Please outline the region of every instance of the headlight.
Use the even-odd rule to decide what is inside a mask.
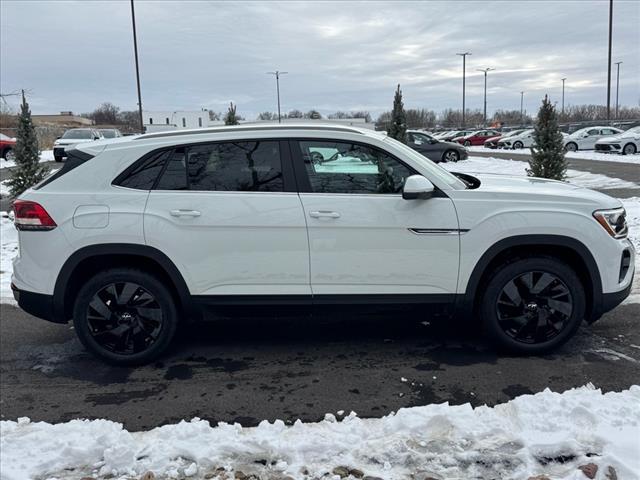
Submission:
[[[620,207],[620,208],[608,210],[599,210],[594,212],[593,216],[612,237],[618,239],[626,238],[628,233],[628,227],[626,219],[626,212],[624,208]]]

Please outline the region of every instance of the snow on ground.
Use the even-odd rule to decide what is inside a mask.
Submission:
[[[510,479],[545,474],[554,479],[586,479],[577,467],[591,462],[599,466],[597,479],[605,479],[610,466],[621,480],[636,478],[640,468],[640,386],[632,386],[628,391],[604,393],[589,385],[561,393],[548,390],[532,395],[523,395],[507,403],[491,407],[452,406],[445,404],[406,408],[379,419],[360,419],[354,412],[338,420],[333,414],[327,414],[322,422],[287,425],[281,421],[264,421],[257,427],[249,428],[223,423],[213,426],[207,421],[195,419],[142,432],[129,433],[120,424],[105,420],[74,420],[63,424],[32,423],[26,418],[0,422],[0,477],[4,480],[36,478],[76,479],[85,475],[131,479],[151,470],[162,478],[205,478],[206,474],[217,473],[213,478],[233,478],[236,471],[265,478],[282,479],[287,476],[298,479],[333,478],[331,472],[337,467],[360,470],[364,474],[389,479],[434,477],[452,479]]]
[[[518,176],[526,175],[526,170],[529,166],[528,162],[524,161],[502,159],[490,157],[477,157],[471,156],[466,160],[455,163],[440,163],[440,165],[448,170],[464,173],[500,174]],[[621,179],[598,174],[569,169],[567,172],[567,181],[578,186],[589,188],[605,189],[624,188],[640,188],[640,185]]]
[[[18,233],[14,226],[13,222],[8,217],[7,212],[0,212],[0,299],[0,303],[7,303],[16,304],[10,287],[11,281],[11,277],[13,270],[12,260],[18,251]]]
[[[40,162],[54,161],[53,150],[43,150],[40,154]],[[8,168],[15,166],[15,161],[8,161],[1,157],[0,162],[0,169]]]
[[[606,161],[624,163],[631,163],[640,164],[640,153],[632,155],[625,155],[601,153],[594,150],[584,150],[586,151],[566,152],[565,156],[570,159],[572,158],[599,161]],[[485,153],[493,151],[506,153],[510,152],[523,155],[529,155],[531,152],[529,148],[502,150],[496,150],[488,149],[482,146],[469,146],[471,147],[466,147],[469,152],[483,152]]]
[[[629,238],[634,245],[636,250],[635,271],[634,281],[631,294],[625,301],[625,303],[640,303],[640,196],[621,200],[627,212],[627,220],[629,227]]]

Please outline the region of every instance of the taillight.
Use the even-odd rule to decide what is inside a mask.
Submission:
[[[13,202],[14,216],[14,224],[18,230],[43,231],[53,230],[57,225],[44,208],[38,203],[30,201],[17,200]]]

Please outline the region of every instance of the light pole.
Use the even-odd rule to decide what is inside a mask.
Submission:
[[[267,74],[269,74],[274,75],[276,79],[277,89],[277,95],[278,117],[278,122],[281,123],[281,115],[280,102],[279,83],[279,79],[280,75],[283,75],[289,73],[287,72],[281,72],[277,70],[273,72],[267,72]]]
[[[611,82],[611,66],[612,44],[612,34],[613,12],[613,0],[610,0],[609,5],[609,26],[608,49],[608,63],[607,86],[607,120],[610,121],[610,104]]]
[[[521,91],[521,98],[520,113],[521,125],[524,125],[523,116],[523,103],[524,91]]]
[[[616,97],[615,114],[615,118],[618,119],[618,114],[619,102],[618,104],[619,98],[619,78],[620,66],[623,62],[622,61],[614,63],[617,65],[617,69],[616,90]]]
[[[463,78],[462,101],[462,123],[461,127],[464,128],[465,126],[465,83],[466,61],[466,56],[472,54],[469,52],[465,52],[463,53],[455,53],[457,54],[455,55],[462,56],[463,60]]]
[[[477,69],[477,71],[480,71],[484,73],[484,125],[486,128],[487,122],[487,72],[495,70],[494,68],[488,68],[490,67],[483,69]]]
[[[131,0],[130,4],[131,6],[131,12],[133,33],[134,49],[135,60],[136,76],[137,85],[138,105],[139,113],[140,129],[140,133],[144,133],[144,128],[142,108],[141,93],[140,83],[139,66],[138,56],[137,39],[135,18],[134,1],[135,0]]]
[[[565,96],[565,85],[566,77],[561,79],[562,81],[562,103],[561,114],[564,115]]]

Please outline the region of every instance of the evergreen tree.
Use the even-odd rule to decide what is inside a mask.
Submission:
[[[399,83],[395,92],[393,110],[391,114],[391,122],[388,128],[387,132],[389,136],[405,144],[407,140],[406,129],[407,131],[406,115],[402,99],[402,92]]]
[[[531,159],[529,160],[530,168],[526,170],[529,176],[560,180],[564,180],[566,176],[567,165],[564,154],[563,137],[558,127],[558,120],[555,108],[551,103],[546,95],[545,96],[539,111],[534,129],[533,138],[534,143],[531,149]]]
[[[36,136],[36,132],[32,121],[30,109],[22,91],[22,99],[21,110],[18,120],[15,150],[15,158],[16,168],[13,169],[11,178],[6,182],[9,188],[11,197],[16,197],[26,190],[44,179],[48,172],[48,167],[39,164],[39,153],[38,140]]]
[[[238,125],[239,123],[239,119],[237,115],[236,114],[236,106],[231,102],[230,101],[230,105],[224,119],[225,123],[225,125]]]

